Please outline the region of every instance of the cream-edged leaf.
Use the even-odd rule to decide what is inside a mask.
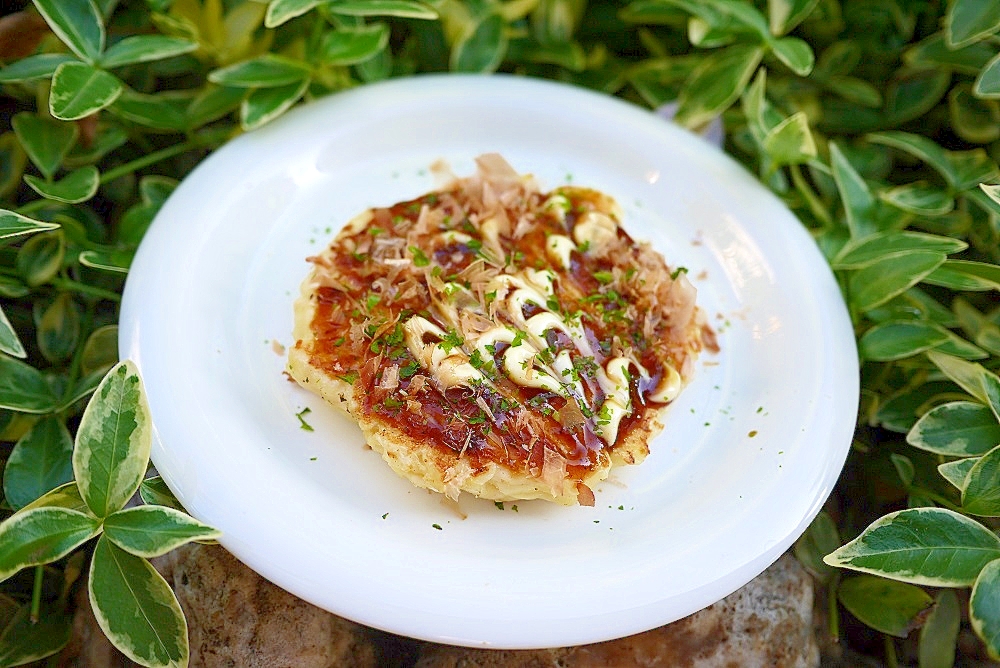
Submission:
[[[82,512],[59,507],[41,507],[18,512],[0,524],[0,571],[0,581],[5,580],[24,568],[49,563],[61,558],[100,532],[101,524],[99,520]]]
[[[69,640],[72,628],[72,615],[56,606],[43,606],[37,620],[32,620],[30,601],[19,608],[12,619],[5,625],[0,633],[0,666],[21,666],[51,656],[63,648]]]
[[[123,83],[112,74],[80,62],[68,62],[60,65],[56,70],[53,76],[49,100],[49,112],[56,118],[63,120],[76,120],[92,114],[110,105],[120,96],[124,89]]]
[[[969,472],[978,460],[978,457],[969,457],[948,462],[938,465],[937,470],[947,481],[960,491],[964,489]]]
[[[878,575],[914,584],[943,587],[959,587],[970,586],[986,564],[1000,557],[1000,539],[987,528],[964,515],[944,508],[914,508],[891,513],[877,520],[864,530],[860,536],[827,556],[824,560],[829,565]]]
[[[35,233],[53,230],[59,228],[59,224],[35,220],[12,211],[0,209],[0,239],[10,238],[34,234]]]
[[[123,549],[137,556],[148,558],[159,556],[191,541],[217,539],[222,533],[182,512],[169,507],[156,505],[145,505],[125,509],[110,515],[105,521],[104,528],[107,538]]]
[[[1000,442],[1000,426],[989,408],[978,403],[965,401],[957,401],[939,405],[928,411],[917,421],[907,435],[907,442],[914,447],[941,455],[963,457],[976,456],[984,454]]]
[[[189,649],[186,621],[177,600],[166,581],[146,560],[124,551],[102,536],[95,548],[91,563],[88,590],[90,601],[98,624],[110,641],[127,657],[145,666],[160,668],[182,668],[188,665]]]
[[[94,62],[100,55],[104,48],[105,30],[100,14],[93,0],[33,0],[35,6],[53,31],[79,57],[89,62]]]
[[[1000,560],[995,560],[985,566],[973,586],[969,604],[969,613],[971,624],[975,632],[985,643],[990,657],[996,660],[1000,660]]]
[[[152,435],[150,414],[138,370],[130,360],[124,360],[111,369],[97,388],[85,410],[78,429],[73,459],[74,472],[83,497],[94,514],[103,518],[122,508],[139,487],[148,465]]]
[[[1,307],[0,308],[0,352],[22,359],[26,357],[27,353],[15,330]]]
[[[19,509],[72,480],[72,437],[60,418],[52,414],[35,423],[27,433],[18,440],[10,454],[4,471],[3,484],[5,499],[15,509]]]

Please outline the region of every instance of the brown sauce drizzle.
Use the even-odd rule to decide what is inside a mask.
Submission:
[[[330,253],[313,261],[329,263],[326,274],[334,279],[318,289],[315,315],[311,325],[316,338],[309,352],[312,365],[351,383],[361,410],[429,445],[462,454],[477,472],[493,462],[539,476],[549,447],[566,458],[568,479],[580,480],[612,450],[597,434],[599,415],[584,415],[582,423],[561,395],[515,384],[503,375],[502,356],[508,344],[497,344],[493,358],[494,386],[440,388],[428,371],[421,368],[402,339],[402,323],[416,313],[434,321],[428,281],[431,276],[450,281],[482,257],[482,236],[463,206],[461,191],[457,189],[374,210],[373,220],[363,229],[339,235]],[[508,274],[523,268],[550,269],[557,274],[554,289],[560,312],[580,317],[595,358],[583,360],[570,336],[552,329],[547,333],[548,351],[569,350],[579,365],[578,372],[589,406],[600,406],[605,398],[592,372],[626,349],[650,372],[648,380],[631,373],[630,390],[633,411],[620,422],[616,445],[636,430],[647,430],[663,405],[650,402],[645,396],[659,383],[667,363],[681,370],[688,355],[700,348],[700,341],[675,342],[663,334],[670,322],[661,322],[654,338],[643,335],[643,316],[634,304],[643,299],[642,268],[648,266],[650,249],[636,243],[619,227],[616,251],[606,255],[573,250],[569,270],[553,266],[544,248],[550,234],[572,235],[572,224],[582,212],[596,208],[601,194],[575,188],[561,190],[571,201],[565,222],[539,208],[547,196],[536,192],[507,210],[513,226],[527,210],[535,222],[519,237],[500,235]],[[473,236],[474,242],[429,243],[446,228]],[[417,229],[431,208],[443,214],[439,223],[422,232]],[[398,381],[387,383],[386,370],[392,365],[398,368]],[[529,303],[523,314],[527,318],[546,309]]]

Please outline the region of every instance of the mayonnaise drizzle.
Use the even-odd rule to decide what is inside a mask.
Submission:
[[[633,366],[641,378],[648,379],[650,374],[636,359],[623,356],[614,357],[596,370],[596,379],[605,398],[599,410],[587,406],[582,382],[574,379],[573,359],[569,350],[559,350],[549,364],[543,363],[541,354],[548,346],[545,333],[553,329],[565,333],[575,345],[580,355],[593,358],[593,351],[580,322],[566,319],[548,307],[548,299],[554,296],[555,273],[549,270],[526,269],[516,274],[501,274],[490,281],[486,291],[496,295],[490,309],[493,322],[502,313],[514,326],[499,324],[464,342],[464,346],[446,346],[443,342],[448,335],[441,327],[421,316],[415,314],[404,323],[406,344],[414,358],[437,379],[443,388],[492,384],[482,372],[471,364],[469,351],[477,350],[481,359],[491,360],[498,344],[507,344],[502,356],[502,367],[507,376],[518,385],[552,392],[593,411],[598,416],[596,433],[608,444],[615,443],[622,418],[632,412],[629,369]],[[440,314],[457,323],[459,309],[471,308],[474,298],[469,290],[457,284],[445,284],[443,304],[438,304]],[[681,376],[667,364],[664,378],[647,397],[653,402],[668,402],[677,396],[681,387]],[[542,311],[528,318],[524,314],[525,306],[531,304]],[[604,229],[603,222],[591,222],[592,229]],[[586,238],[593,242],[600,234]],[[477,301],[474,310],[482,314]]]

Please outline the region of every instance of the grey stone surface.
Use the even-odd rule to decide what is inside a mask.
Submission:
[[[532,651],[496,651],[427,645],[416,668],[644,668],[663,667],[718,668],[813,668],[819,665],[819,651],[814,637],[812,621],[813,587],[812,579],[791,555],[785,555],[753,581],[716,604],[672,624],[623,639],[578,647]]]
[[[255,574],[219,546],[187,545],[153,562],[174,589],[188,619],[191,648],[190,668],[354,668],[385,667],[450,668],[643,668],[684,666],[694,668],[814,668],[819,665],[819,652],[813,630],[813,579],[787,554],[745,587],[706,609],[677,622],[624,639],[576,647],[534,651],[498,651],[470,649],[410,641],[362,627],[307,604]],[[76,668],[113,668],[134,666],[112,648],[95,624],[85,592],[79,597],[72,642],[63,654],[61,665]]]

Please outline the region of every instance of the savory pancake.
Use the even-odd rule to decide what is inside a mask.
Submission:
[[[691,376],[695,354],[715,343],[683,269],[672,270],[650,245],[636,242],[620,227],[621,211],[613,199],[592,189],[565,186],[543,194],[532,177],[517,174],[499,155],[489,154],[477,158],[478,173],[417,199],[367,211],[349,222],[324,252],[308,259],[314,264],[295,305],[294,345],[289,352],[288,373],[304,387],[347,411],[359,424],[367,441],[397,473],[417,484],[456,499],[462,490],[493,501],[545,499],[564,504],[594,505],[593,487],[615,465],[642,462],[651,439],[663,428],[658,417]]]

